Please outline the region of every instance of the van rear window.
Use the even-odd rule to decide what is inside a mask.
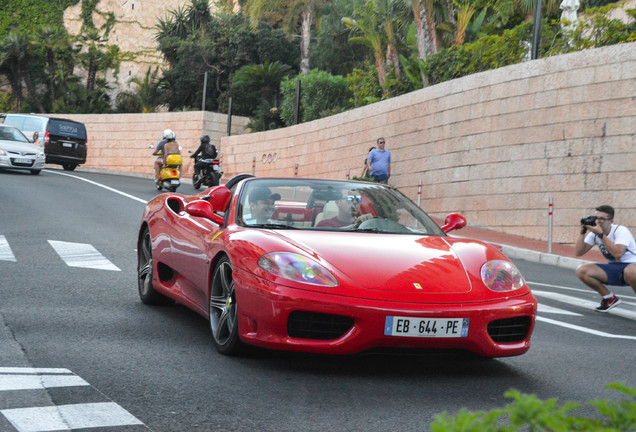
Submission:
[[[49,133],[53,135],[59,135],[79,138],[82,139],[86,139],[86,131],[84,125],[80,123],[73,122],[61,120],[51,119],[49,125]]]

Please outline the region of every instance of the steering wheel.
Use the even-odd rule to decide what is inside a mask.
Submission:
[[[409,233],[408,229],[404,226],[392,220],[384,218],[376,217],[372,218],[364,221],[357,225],[357,229],[376,229],[382,232],[397,233]]]

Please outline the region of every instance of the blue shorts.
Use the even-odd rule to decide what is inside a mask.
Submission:
[[[618,263],[596,264],[606,273],[608,280],[607,285],[616,286],[623,286],[627,285],[623,277],[623,270],[631,263],[622,263],[616,262]]]
[[[380,174],[374,175],[373,172],[369,175],[378,183],[387,183],[389,178],[388,174]]]

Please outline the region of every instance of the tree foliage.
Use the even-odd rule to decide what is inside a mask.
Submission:
[[[206,109],[217,111],[225,111],[229,97],[233,96],[233,112],[242,115],[249,115],[254,108],[251,100],[245,100],[241,91],[233,95],[231,89],[231,79],[235,72],[245,65],[280,62],[286,64],[297,64],[297,51],[292,43],[288,41],[283,31],[273,29],[268,24],[259,23],[255,30],[241,14],[223,14],[206,16],[205,20],[194,20],[191,6],[171,11],[169,17],[160,20],[156,37],[161,51],[169,65],[164,71],[164,80],[165,100],[171,110],[198,108],[202,103],[204,75],[208,72],[208,85],[206,91]]]
[[[323,71],[313,69],[306,75],[300,75],[295,78],[286,79],[281,83],[283,98],[281,117],[286,125],[294,124],[294,109],[296,94],[296,81],[301,80],[301,118],[303,122],[314,120],[341,112],[351,107],[351,94],[346,79],[341,76],[335,76]]]

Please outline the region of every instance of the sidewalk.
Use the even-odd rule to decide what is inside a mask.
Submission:
[[[574,247],[569,245],[555,244],[552,245],[552,253],[548,253],[548,246],[547,242],[530,239],[498,232],[486,229],[473,227],[469,225],[459,230],[450,232],[450,235],[456,237],[464,237],[479,240],[499,246],[504,254],[510,258],[515,258],[573,269],[582,263],[591,262],[605,263],[606,261],[600,251],[595,249],[590,251],[582,257],[576,257],[574,253]]]

